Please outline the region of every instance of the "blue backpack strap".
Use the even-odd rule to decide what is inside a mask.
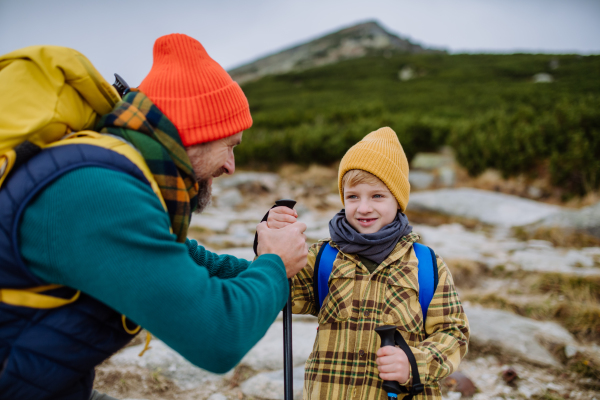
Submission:
[[[319,305],[318,309],[320,309],[329,292],[328,280],[333,268],[333,264],[338,254],[338,250],[330,245],[328,241],[321,246],[315,262],[313,280],[313,286],[315,298],[318,298]]]
[[[432,249],[419,243],[413,243],[413,247],[418,260],[419,301],[422,309],[423,319],[423,328],[425,325],[428,309],[438,284],[438,277],[437,262],[435,254]]]

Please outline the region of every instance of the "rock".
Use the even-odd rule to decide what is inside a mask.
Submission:
[[[214,252],[220,255],[230,255],[240,259],[244,259],[250,261],[254,259],[255,255],[252,247],[240,247],[236,248],[232,248],[222,249]]]
[[[241,384],[240,388],[245,396],[252,397],[256,397],[268,400],[284,400],[284,377],[283,370],[278,371],[261,373],[254,376]],[[304,367],[298,367],[293,369],[293,400],[302,400],[304,377]]]
[[[451,167],[445,166],[447,167],[443,167],[438,170],[438,175],[439,185],[443,187],[450,187],[454,186],[456,179],[456,174],[455,170]]]
[[[207,400],[228,400],[230,399],[226,396],[220,393],[214,393],[210,397],[209,396]]]
[[[595,204],[578,210],[563,210],[558,213],[548,215],[536,225],[547,227],[555,227],[555,226],[582,231],[594,236],[600,237],[600,202]]]
[[[600,248],[567,249],[561,248],[554,248],[550,242],[538,240],[523,242],[507,236],[509,232],[499,233],[495,236],[488,236],[481,232],[471,232],[462,225],[455,223],[435,227],[423,225],[413,225],[413,231],[421,235],[423,243],[433,248],[435,252],[447,260],[452,268],[453,261],[468,260],[483,264],[491,269],[501,264],[506,269],[545,272],[555,272],[580,276],[600,276],[600,268],[596,268],[600,259]],[[500,226],[497,231],[504,231]]]
[[[412,160],[410,166],[412,171],[408,174],[412,173],[413,169],[419,169],[427,171],[431,171],[445,166],[451,165],[453,162],[453,157],[449,155],[445,154],[433,153],[417,153]]]
[[[502,379],[507,383],[511,383],[515,381],[515,380],[519,378],[518,374],[514,368],[510,367],[502,371]]]
[[[216,202],[219,207],[235,207],[243,203],[244,199],[240,191],[236,188],[232,188],[224,191],[216,198]]]
[[[144,345],[131,346],[125,348],[111,357],[110,362],[114,364],[123,366],[134,365],[154,371],[158,371],[165,376],[173,380],[178,387],[185,390],[193,389],[205,385],[209,382],[214,381],[220,381],[228,375],[217,375],[196,367],[157,338],[153,338],[148,351],[141,357],[137,356],[143,349]]]
[[[398,76],[401,81],[407,81],[413,79],[416,75],[414,70],[409,66],[405,66],[398,72]]]
[[[571,358],[578,354],[578,348],[574,346],[570,345],[566,345],[564,349],[565,355],[567,358]]]
[[[528,247],[527,249],[515,251],[510,257],[511,261],[519,265],[521,269],[528,271],[553,272],[564,273],[581,276],[591,276],[600,275],[600,269],[595,268],[595,262],[594,257],[587,255],[582,250],[568,249],[570,250],[562,249]]]
[[[461,217],[476,219],[486,224],[508,226],[519,226],[534,223],[562,211],[561,207],[546,204],[510,195],[469,188],[459,188],[455,189],[443,189],[432,191],[427,191],[411,194],[410,201],[408,205],[409,210],[436,212]]]
[[[471,344],[477,347],[491,347],[504,354],[511,355],[525,361],[545,367],[560,367],[561,365],[546,347],[575,345],[575,339],[566,329],[554,322],[542,322],[519,316],[502,310],[488,309],[470,306],[464,306],[471,328]]]
[[[193,214],[192,219],[190,223],[190,227],[195,227],[208,229],[212,231],[220,233],[224,232],[228,229],[230,221],[226,219],[221,218],[217,216],[212,216],[208,214],[203,213],[201,214]]]
[[[246,365],[255,370],[277,370],[282,368],[283,364],[283,323],[277,320],[269,329],[265,335],[242,360],[240,364]],[[313,322],[294,322],[292,325],[293,359],[293,366],[299,366],[304,365],[312,350],[317,331],[318,324],[315,318]]]
[[[415,189],[419,190],[426,189],[430,188],[434,181],[436,176],[431,173],[420,171],[411,171],[409,174],[409,182],[411,186],[411,189]]]
[[[326,238],[330,237],[330,234],[329,227],[322,227],[322,228],[306,230],[305,234],[307,238],[316,241]]]
[[[554,79],[551,74],[545,73],[538,73],[533,76],[533,82],[536,83],[550,83],[554,81]]]
[[[215,235],[207,237],[205,240],[206,243],[217,247],[248,247],[253,246],[254,238],[253,234],[248,233],[246,236],[232,235]],[[228,252],[224,249],[225,253]]]
[[[177,386],[184,390],[193,389],[205,385],[209,382],[220,381],[228,375],[217,375],[197,367],[188,361],[168,346],[154,337],[150,343],[150,349],[141,357],[137,356],[145,346],[143,344],[127,347],[122,350],[110,358],[111,363],[118,365],[133,365],[154,371],[158,371],[165,376],[173,380]]]
[[[450,392],[457,392],[461,394],[461,396],[470,397],[476,393],[477,389],[471,379],[461,372],[456,371],[447,377],[442,381],[442,385],[448,388]]]
[[[256,189],[261,189],[270,192],[275,191],[280,179],[278,175],[274,173],[248,172],[236,172],[235,174],[226,177],[222,177],[214,182],[223,188],[236,188],[245,191],[256,191]]]
[[[459,392],[449,391],[444,397],[443,395],[443,400],[460,400],[462,396],[463,395]]]

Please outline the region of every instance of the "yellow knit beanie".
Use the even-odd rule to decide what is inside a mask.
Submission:
[[[383,127],[367,135],[360,141],[348,150],[340,163],[338,177],[338,183],[341,199],[344,205],[342,181],[344,174],[351,170],[364,170],[374,175],[384,183],[396,199],[403,213],[406,209],[409,199],[410,186],[408,178],[409,172],[409,166],[406,156],[395,132],[390,127]]]

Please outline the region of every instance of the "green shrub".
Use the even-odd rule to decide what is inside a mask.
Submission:
[[[516,111],[510,112],[504,109],[491,111],[480,117],[460,122],[455,125],[449,140],[450,145],[455,149],[459,163],[465,167],[471,175],[476,175],[488,168],[498,169],[507,177],[534,171],[540,165],[549,165],[552,180],[555,185],[562,187],[574,194],[581,195],[600,187],[600,116],[600,96],[589,95],[575,100],[562,100],[549,109],[538,109],[523,105]]]
[[[497,168],[506,176],[532,172],[541,166],[551,172],[553,183],[574,194],[583,194],[599,186],[599,134],[600,56],[525,54],[503,55],[436,54],[432,55],[396,55],[391,57],[371,56],[299,72],[267,77],[242,85],[250,104],[254,125],[244,136],[244,144],[235,150],[239,165],[275,167],[283,162],[331,164],[338,161],[349,148],[368,133],[386,125],[396,131],[409,159],[420,151],[434,151],[447,143],[456,149],[459,162],[474,176],[488,168]],[[401,82],[397,73],[406,65],[414,69],[417,78]],[[552,83],[533,83],[532,76],[540,72],[551,73],[556,80]],[[559,69],[551,70],[549,64],[553,58],[559,60]]]

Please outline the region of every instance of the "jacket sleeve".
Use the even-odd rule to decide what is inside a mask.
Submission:
[[[439,283],[429,307],[426,322],[426,330],[428,337],[416,347],[410,347],[417,362],[421,382],[428,385],[432,385],[455,371],[467,352],[470,332],[467,318],[455,288],[452,276],[447,266],[441,258],[437,256],[439,279]],[[409,381],[403,385],[412,385],[412,375]]]
[[[236,264],[230,259],[218,268],[208,264],[214,261],[220,262],[228,258],[213,257],[205,253],[205,268],[200,267],[190,256],[188,245],[176,242],[175,236],[169,232],[170,218],[149,186],[126,174],[102,168],[89,167],[69,172],[48,186],[26,209],[20,227],[20,246],[23,259],[32,272],[46,282],[65,285],[77,289],[125,315],[160,339],[195,365],[212,372],[223,373],[234,367],[241,359],[264,335],[287,300],[289,292],[285,268],[279,256],[270,253],[259,257],[242,271],[234,271],[235,276],[224,279],[226,266]]]
[[[313,282],[314,267],[317,255],[320,248],[323,243],[319,241],[319,243],[314,244],[309,248],[307,265],[297,274],[292,278],[292,312],[295,314],[310,314],[316,316],[318,315],[319,310],[316,306],[317,302],[314,295]]]
[[[246,270],[250,264],[250,261],[243,259],[239,259],[233,256],[227,255],[218,255],[207,250],[195,240],[186,239],[186,243],[190,256],[198,265],[207,269],[210,277],[217,277],[221,279],[226,279],[235,277],[241,272]]]

